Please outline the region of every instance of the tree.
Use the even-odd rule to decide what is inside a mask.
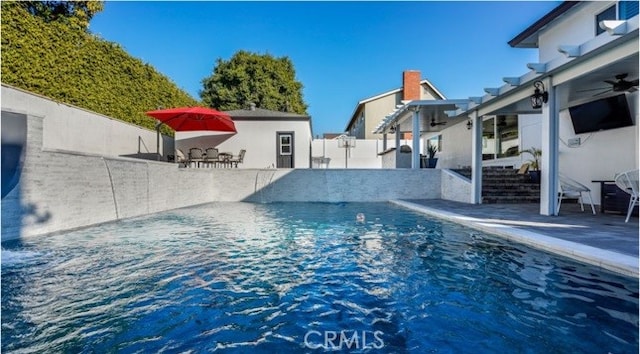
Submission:
[[[74,26],[87,30],[90,21],[95,14],[103,10],[104,5],[103,1],[22,1],[17,2],[32,15],[42,18],[45,22],[62,21]]]
[[[303,85],[295,79],[295,71],[292,61],[287,57],[275,58],[268,54],[262,55],[239,50],[228,62],[218,58],[212,75],[202,80],[203,86],[200,96],[203,102],[210,107],[221,110],[232,110],[246,108],[248,103],[255,103],[257,107],[276,111],[306,114],[307,106],[303,99],[302,91]]]

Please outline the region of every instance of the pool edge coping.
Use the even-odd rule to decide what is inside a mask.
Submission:
[[[639,258],[574,242],[552,237],[531,231],[519,229],[508,225],[492,225],[485,222],[481,219],[450,212],[403,200],[390,200],[389,202],[402,207],[428,215],[456,223],[539,249],[570,258],[587,264],[594,265],[619,274],[636,278],[640,278],[639,266]]]

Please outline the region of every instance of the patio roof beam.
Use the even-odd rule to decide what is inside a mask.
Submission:
[[[469,99],[472,103],[473,103],[477,105],[482,103],[482,97],[476,96],[469,97]]]
[[[601,29],[605,30],[609,35],[621,35],[626,33],[627,29],[627,21],[621,20],[606,20],[604,21],[600,21],[599,25]]]
[[[578,57],[581,55],[580,46],[574,45],[559,45],[557,49],[560,53],[564,54],[567,58],[573,58]]]
[[[481,97],[470,97],[469,112],[476,109],[480,109],[481,114],[491,114],[489,109],[485,107],[488,105],[495,106],[496,101],[505,99],[512,101],[508,96],[514,93],[520,95],[520,88],[550,75],[554,75],[554,84],[559,85],[576,76],[574,72],[577,66],[581,66],[580,71],[584,73],[592,70],[595,68],[584,68],[583,61],[589,61],[589,57],[596,56],[602,52],[608,52],[604,55],[611,62],[637,53],[638,39],[639,15],[625,21],[624,34],[620,36],[597,36],[579,45],[579,56],[560,56],[546,63],[531,63],[526,65],[531,70],[519,77],[519,86],[513,86],[508,83],[499,88],[500,97],[487,94]],[[569,54],[575,54],[575,51],[569,50]],[[572,49],[566,47],[562,49]]]
[[[503,77],[503,81],[507,84],[511,86],[519,86],[521,81],[520,77]]]
[[[499,89],[497,88],[484,88],[484,91],[491,96],[498,96],[499,94]]]
[[[527,66],[528,68],[538,74],[543,74],[547,72],[547,64],[545,63],[528,63]]]

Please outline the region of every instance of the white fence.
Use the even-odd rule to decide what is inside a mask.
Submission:
[[[360,169],[365,168],[369,169],[374,168],[383,168],[382,158],[379,154],[384,151],[384,145],[382,140],[364,139],[359,139],[355,140],[355,146],[348,148],[340,147],[339,140],[335,139],[316,139],[312,141],[312,168],[339,168]],[[395,140],[388,140],[386,148],[390,149],[395,147]],[[401,140],[399,145],[407,145],[411,146],[412,140]]]

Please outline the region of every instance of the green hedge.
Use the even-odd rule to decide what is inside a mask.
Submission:
[[[2,1],[1,44],[1,68],[2,82],[66,103],[70,104],[141,126],[153,129],[156,121],[143,113],[161,107],[193,106],[201,104],[150,65],[132,57],[117,44],[106,41],[76,28],[72,28],[63,22],[52,22],[46,23],[41,19],[31,15],[15,3]],[[169,129],[163,128],[164,133],[173,133]]]

